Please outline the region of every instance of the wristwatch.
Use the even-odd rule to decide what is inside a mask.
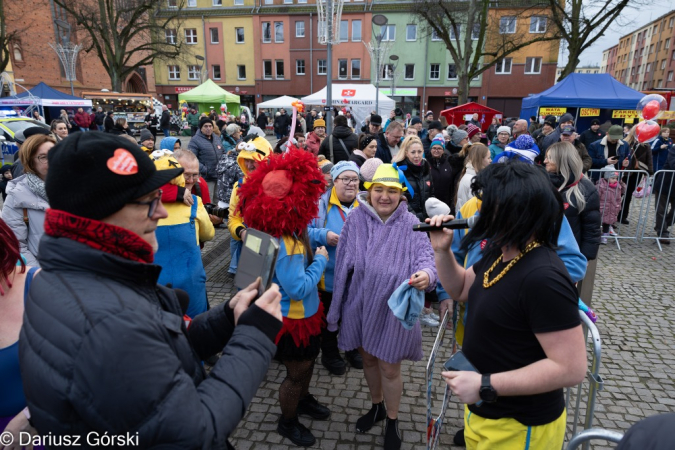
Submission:
[[[483,402],[488,403],[492,403],[496,402],[498,396],[496,390],[492,386],[490,382],[490,378],[491,374],[482,374],[481,385],[479,392],[480,397]]]

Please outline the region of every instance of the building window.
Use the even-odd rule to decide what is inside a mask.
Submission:
[[[545,33],[547,25],[547,18],[539,16],[534,16],[530,18],[530,26],[529,33]],[[515,29],[515,24],[514,27]]]
[[[235,30],[236,44],[241,44],[245,42],[245,35],[244,28],[238,27]]]
[[[651,63],[648,63],[646,66],[645,74],[646,73],[647,73],[651,71]]]
[[[245,80],[246,78],[246,66],[244,65],[239,65],[237,66],[238,74],[238,80]]]
[[[214,80],[220,80],[221,78],[221,70],[220,65],[213,65],[212,68],[212,75]]]
[[[168,76],[169,80],[180,80],[180,67],[177,65],[169,65],[168,68]],[[672,76],[672,71],[671,74]]]
[[[664,60],[666,59],[662,60],[661,66],[661,70],[664,70],[666,66],[666,60]]]
[[[349,39],[349,21],[347,20],[341,20],[340,23],[340,42],[347,42]]]
[[[234,0],[233,4],[235,5],[233,6],[243,6],[244,4],[244,0]]]
[[[541,74],[541,67],[542,57],[527,57],[525,67],[525,74]],[[589,72],[591,71],[586,71]]]
[[[471,39],[474,40],[478,40],[480,36],[481,30],[481,24],[479,23],[474,23],[472,28]]]
[[[219,42],[219,32],[218,28],[210,28],[210,34],[211,44],[218,44]]]
[[[416,41],[417,37],[417,25],[415,24],[408,24],[406,27],[406,41]]]
[[[358,42],[361,41],[362,35],[362,24],[361,20],[352,20],[352,41]]]
[[[303,21],[299,21],[295,22],[295,30],[296,38],[304,38],[305,36],[305,22]]]
[[[667,81],[669,82],[673,81],[673,76],[674,72],[673,71],[669,71],[667,77]]]
[[[176,42],[177,34],[175,29],[165,29],[165,39],[167,44],[176,44]]]
[[[338,78],[341,79],[346,79],[348,74],[347,69],[348,71],[347,64],[347,59],[339,59],[338,62]]]
[[[222,6],[222,0],[213,0],[213,6]]]
[[[673,24],[675,19],[675,17],[671,17],[669,21],[669,28],[673,28]]]
[[[357,80],[361,78],[361,60],[359,59],[352,59],[351,62],[351,79],[353,79]]]
[[[433,41],[440,41],[442,40],[439,36],[436,30],[432,30],[431,39]]]
[[[265,79],[272,79],[272,61],[270,60],[264,60],[263,63],[264,71],[263,75]]]
[[[383,67],[381,77],[382,80],[391,80],[393,76],[393,65],[391,64],[385,64]]]
[[[275,42],[278,43],[283,43],[284,41],[284,23],[282,22],[274,22],[275,38]]]
[[[296,60],[296,75],[304,75],[306,74],[305,69],[305,60]]]
[[[271,43],[271,23],[269,22],[262,22],[262,39],[263,43]]]
[[[185,38],[186,44],[189,44],[193,45],[197,44],[197,30],[195,29],[185,29]]]
[[[317,75],[326,75],[327,73],[327,61],[324,59],[319,59],[317,62]]]
[[[200,66],[196,65],[189,65],[188,68],[188,80],[200,80],[200,75],[201,69],[200,71]]]
[[[511,72],[511,68],[512,58],[505,58],[498,61],[495,66],[495,73],[500,74],[510,74]]]
[[[440,78],[440,64],[439,64],[434,63],[430,64],[430,72],[429,79],[432,80],[439,80]]]
[[[448,64],[447,71],[447,79],[450,80],[455,80],[459,77],[457,77],[456,64]]]
[[[665,41],[664,45],[664,49],[669,49],[670,43],[670,38],[667,38]]]
[[[167,4],[169,8],[177,8],[177,0],[167,0]]]
[[[187,2],[187,6],[190,7],[196,7],[197,5],[197,0],[188,0]]]
[[[500,34],[511,34],[515,33],[516,29],[516,17],[512,16],[505,16],[500,18],[500,22],[499,31]]]
[[[293,0],[284,0],[283,3],[286,4],[292,4],[293,2]]]
[[[284,61],[282,60],[276,60],[275,64],[276,66],[276,78],[279,79],[284,79]]]
[[[396,30],[395,25],[386,25],[382,27],[381,28],[382,41],[395,41]]]
[[[414,80],[415,76],[415,65],[413,64],[406,64],[405,66],[404,79],[407,80]]]

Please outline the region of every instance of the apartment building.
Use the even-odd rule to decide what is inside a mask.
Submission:
[[[619,81],[636,90],[647,90],[665,88],[675,88],[674,74],[675,70],[675,9],[644,26],[620,38],[618,43],[604,51],[600,70],[604,73],[609,73]]]

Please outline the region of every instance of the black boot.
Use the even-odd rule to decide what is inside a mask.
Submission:
[[[364,433],[368,431],[373,427],[375,423],[384,420],[386,417],[386,410],[383,402],[372,405],[371,410],[366,414],[357,420],[356,427],[356,432]]]
[[[332,375],[345,375],[347,366],[340,354],[337,344],[337,332],[331,332],[326,329],[322,329],[321,338],[321,348],[322,352],[321,363]]]
[[[326,420],[331,416],[331,411],[325,406],[320,404],[313,395],[308,394],[298,402],[297,411],[298,414],[306,415],[316,420]]]
[[[402,442],[398,428],[398,419],[393,419],[387,418],[385,428],[384,450],[400,450]]]
[[[344,353],[347,360],[352,367],[356,369],[363,369],[363,361],[361,356],[358,351],[359,350],[351,350]]]
[[[457,446],[465,447],[466,446],[464,434],[464,428],[458,430],[453,439],[453,443]]]
[[[311,431],[299,422],[297,416],[295,418],[291,419],[280,418],[277,430],[280,435],[289,439],[297,446],[308,447],[315,444],[316,440]]]

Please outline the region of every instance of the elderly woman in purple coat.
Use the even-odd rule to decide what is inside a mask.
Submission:
[[[402,283],[407,282],[419,291],[431,291],[435,288],[437,276],[434,259],[434,252],[426,234],[412,232],[412,226],[419,223],[419,219],[408,211],[398,171],[389,164],[382,164],[377,170],[371,183],[364,183],[368,193],[361,192],[357,198],[360,206],[349,215],[340,236],[336,257],[333,300],[327,319],[329,330],[336,330],[340,321],[339,347],[346,351],[358,349],[363,358],[364,372],[373,404],[371,410],[356,422],[357,432],[366,432],[377,422],[386,419],[384,449],[400,449],[401,441],[397,419],[402,392],[401,360],[420,360],[423,356],[420,323],[416,322],[411,330],[406,330],[388,306],[388,300]]]

